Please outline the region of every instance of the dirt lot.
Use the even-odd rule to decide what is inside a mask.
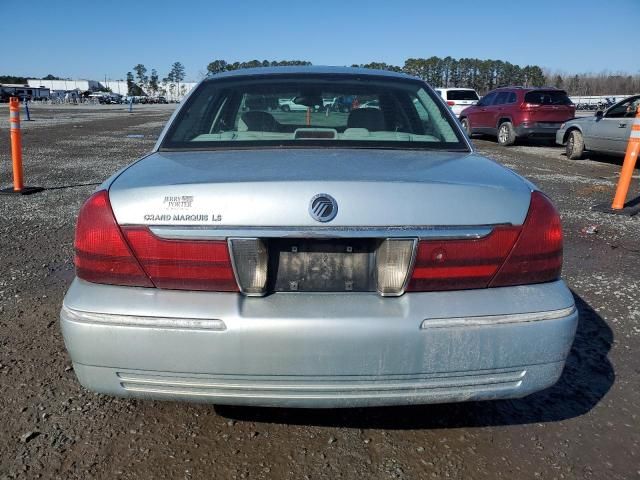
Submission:
[[[565,277],[576,297],[581,317],[576,340],[561,381],[550,389],[521,400],[398,408],[319,411],[237,408],[117,399],[85,392],[77,383],[56,322],[62,298],[73,276],[72,243],[75,216],[81,204],[99,182],[150,148],[172,110],[170,106],[139,106],[129,115],[124,107],[33,107],[33,122],[23,122],[27,184],[47,187],[45,192],[29,197],[0,197],[0,478],[296,478],[392,478],[619,479],[640,478],[640,277],[640,215],[630,218],[591,212],[590,205],[611,199],[620,161],[603,158],[569,162],[556,147],[529,145],[504,149],[487,140],[474,140],[482,152],[528,177],[552,197],[562,213],[566,236]],[[0,185],[8,186],[9,173],[8,111],[4,105],[0,109]],[[583,232],[590,225],[597,228],[595,235]],[[632,194],[639,194],[637,174]]]

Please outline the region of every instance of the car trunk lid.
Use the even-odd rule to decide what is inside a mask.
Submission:
[[[256,149],[248,150],[157,152],[135,163],[120,174],[110,185],[109,195],[114,214],[119,225],[168,225],[204,228],[249,227],[333,228],[486,225],[508,223],[521,225],[527,213],[531,188],[521,178],[488,159],[466,152],[449,152],[366,149]],[[329,194],[337,203],[338,213],[331,222],[321,223],[313,219],[309,210],[311,199],[318,194]]]

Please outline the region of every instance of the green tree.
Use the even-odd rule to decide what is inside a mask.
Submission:
[[[133,67],[134,73],[135,72],[139,87],[144,89],[148,82],[148,78],[146,74],[147,70],[145,66],[142,64],[137,64],[137,65]]]
[[[228,70],[228,65],[226,61],[224,60],[219,59],[213,61],[209,63],[207,67],[207,71],[211,74],[215,74],[223,72]]]
[[[183,81],[185,77],[185,69],[183,65],[179,62],[174,62],[171,67],[170,74],[173,78],[176,83],[179,83]]]
[[[173,81],[170,83],[176,83],[178,95],[180,94],[180,82],[184,81],[185,75],[185,69],[183,65],[179,62],[173,62],[172,66],[168,76]]]
[[[159,79],[158,74],[156,70],[152,68],[149,83],[149,88],[151,92],[155,95],[157,95],[159,88],[159,83],[158,85]]]
[[[135,85],[134,78],[132,72],[127,72],[126,76],[127,88],[127,92],[129,96],[133,96],[134,94],[134,89]]]
[[[398,72],[402,72],[402,68],[398,66],[392,65],[382,62],[372,62],[365,64],[354,65],[352,66],[363,68],[383,70]]]

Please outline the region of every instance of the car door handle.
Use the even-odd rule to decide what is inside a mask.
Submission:
[[[618,128],[625,128],[627,124],[625,123],[619,123],[618,126]]]

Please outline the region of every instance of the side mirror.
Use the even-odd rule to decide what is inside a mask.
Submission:
[[[595,117],[600,118],[602,118],[604,114],[605,113],[601,110],[597,110],[595,113]]]

